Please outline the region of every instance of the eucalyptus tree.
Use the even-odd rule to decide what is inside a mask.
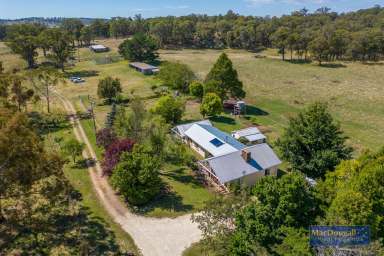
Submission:
[[[29,80],[33,83],[32,84],[37,92],[44,97],[47,103],[47,112],[50,113],[50,107],[51,97],[50,88],[55,86],[59,84],[61,82],[65,83],[64,79],[63,74],[54,69],[50,68],[40,68],[33,72]]]

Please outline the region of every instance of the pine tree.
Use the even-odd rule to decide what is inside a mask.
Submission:
[[[224,52],[219,58],[209,73],[206,78],[206,82],[211,81],[215,81],[219,82],[221,86],[225,93],[224,98],[231,97],[240,99],[245,97],[245,91],[243,90],[243,86],[242,82],[238,79],[238,75],[237,71],[233,67],[233,63]]]
[[[114,102],[112,105],[111,112],[108,113],[106,118],[105,125],[106,128],[112,128],[114,124],[114,122],[116,118],[116,111],[117,113],[116,105]]]

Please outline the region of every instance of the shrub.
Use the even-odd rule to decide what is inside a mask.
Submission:
[[[111,185],[115,188],[126,198],[128,202],[134,205],[142,205],[148,202],[156,196],[160,191],[162,185],[158,170],[160,167],[160,162],[152,152],[144,147],[139,145],[135,145],[131,154],[126,153],[122,154],[120,163],[116,167],[111,178]]]
[[[221,98],[214,93],[207,93],[204,97],[200,109],[201,114],[205,117],[206,116],[214,116],[221,113],[223,111],[223,107]]]
[[[119,47],[119,53],[126,59],[132,61],[151,62],[157,59],[158,55],[157,53],[158,47],[154,39],[153,38],[142,33],[135,34],[131,39],[125,40]]]
[[[195,79],[195,75],[191,69],[186,65],[185,64],[168,62],[164,64],[163,64],[160,70],[158,77],[163,81],[165,85],[177,90],[180,90],[184,92],[188,92],[188,88],[190,83]]]
[[[189,87],[189,91],[191,95],[197,98],[202,99],[204,92],[204,88],[202,84],[203,83],[197,82],[199,81],[195,81],[191,83]]]
[[[99,130],[96,135],[96,142],[99,147],[103,147],[105,149],[107,148],[113,143],[117,140],[117,137],[113,130],[109,128],[105,128],[100,130]]]
[[[83,151],[85,146],[84,144],[79,142],[75,139],[71,139],[67,141],[66,141],[63,147],[63,151],[66,155],[71,157],[74,163],[76,163],[76,158],[79,156],[81,156],[82,152]]]
[[[164,118],[164,120],[168,123],[176,123],[180,121],[182,116],[184,112],[185,107],[183,102],[169,95],[168,96],[164,96],[159,99],[156,103],[152,110],[152,112],[153,112],[159,115]]]
[[[122,92],[121,84],[119,79],[117,78],[107,77],[105,78],[100,80],[98,86],[97,93],[99,97],[100,98],[107,99],[107,100],[109,104],[111,103],[113,98],[115,98],[118,94]]]
[[[111,175],[113,170],[118,163],[120,159],[121,154],[125,152],[129,152],[132,150],[134,143],[135,142],[129,139],[124,139],[122,140],[118,140],[113,143],[109,146],[105,152],[104,157],[102,164],[103,175],[107,175],[109,176]]]

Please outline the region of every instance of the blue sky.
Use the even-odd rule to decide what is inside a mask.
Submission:
[[[15,18],[36,16],[39,17],[51,17],[55,16],[72,17],[100,17],[107,18],[115,16],[130,16],[140,13],[145,17],[173,15],[179,16],[192,13],[221,14],[225,13],[230,9],[242,14],[260,16],[288,14],[294,10],[300,9],[304,7],[312,11],[323,6],[327,6],[336,11],[342,12],[371,7],[377,4],[384,7],[384,0],[134,0],[34,0],[0,0],[0,18]]]

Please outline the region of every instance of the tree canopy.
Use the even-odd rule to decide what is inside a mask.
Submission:
[[[166,85],[173,89],[182,91],[183,92],[188,92],[190,83],[196,78],[196,77],[194,73],[187,65],[180,63],[167,62],[163,64],[162,65],[160,71],[158,75],[158,76],[164,83]]]
[[[111,104],[113,98],[117,96],[118,94],[122,92],[121,84],[119,79],[108,76],[108,77],[105,78],[100,80],[98,84],[97,95],[98,93],[99,98],[103,98],[106,99],[109,104]]]
[[[206,93],[204,97],[202,103],[200,107],[200,112],[204,117],[207,116],[215,116],[219,114],[223,111],[223,104],[221,99],[217,94],[213,93]]]
[[[33,68],[35,65],[35,60],[38,55],[37,50],[39,47],[39,43],[38,36],[42,30],[41,26],[34,24],[21,24],[19,25],[15,25],[10,27],[7,33],[7,44],[11,49],[15,53],[20,55],[28,64],[28,68]]]
[[[161,185],[161,181],[159,174],[160,161],[158,161],[157,157],[153,155],[151,151],[140,145],[135,145],[133,149],[132,153],[123,153],[119,163],[114,170],[111,179],[111,183],[132,205],[142,205],[153,199],[160,191]]]
[[[346,137],[343,133],[339,125],[333,119],[328,110],[327,106],[321,103],[315,103],[304,110],[295,117],[290,119],[289,124],[281,138],[276,142],[284,159],[290,162],[293,168],[300,171],[313,178],[320,178],[324,177],[326,172],[334,170],[335,166],[339,164],[342,160],[350,158],[352,150],[346,143]]]
[[[380,234],[384,233],[384,221],[381,214],[384,210],[384,161],[384,151],[382,148],[378,153],[368,152],[365,153],[357,159],[344,161],[337,166],[335,171],[327,173],[325,180],[320,182],[317,187],[318,192],[326,212],[325,223],[332,225],[369,225],[371,228],[371,234],[373,239],[380,238]]]
[[[206,82],[210,81],[214,81],[218,82],[220,87],[224,92],[224,98],[231,97],[240,99],[245,97],[245,91],[243,90],[243,86],[242,82],[238,79],[238,75],[236,70],[233,67],[232,61],[228,57],[225,53],[222,53],[208,74],[206,78]]]
[[[152,112],[157,114],[164,118],[165,121],[169,123],[175,124],[180,121],[184,112],[185,107],[183,102],[179,99],[177,99],[169,95],[160,98],[152,109]]]
[[[153,38],[149,36],[142,33],[138,33],[140,34],[136,34],[130,39],[125,40],[119,47],[119,53],[126,59],[132,61],[148,62],[152,62],[158,58],[158,54],[157,53],[158,47],[156,43]]]

